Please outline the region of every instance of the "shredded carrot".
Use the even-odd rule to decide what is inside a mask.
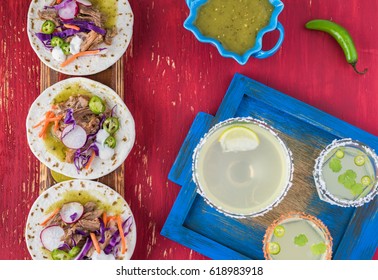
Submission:
[[[62,67],[64,67],[71,63],[77,58],[81,56],[90,55],[98,54],[101,51],[99,50],[93,50],[89,51],[86,51],[80,52],[71,56],[60,65]]]
[[[55,215],[59,213],[60,209],[61,208],[58,208],[54,210],[42,223],[40,223],[41,226],[45,226],[51,219],[55,217]]]
[[[55,116],[55,115],[52,111],[48,111],[45,115],[45,119],[33,126],[33,128],[39,127],[39,126],[43,125],[39,135],[40,138],[45,138],[47,129],[50,122],[54,122],[54,131],[56,131],[59,127],[59,122],[63,117],[63,115],[61,115]]]
[[[80,29],[81,28],[75,25],[69,24],[64,24],[63,26],[67,28],[73,29],[79,31]]]
[[[107,224],[107,216],[106,212],[103,212],[103,213],[102,217],[103,221],[105,228]]]
[[[123,232],[121,217],[118,215],[116,218],[119,232],[121,239],[121,251],[123,255],[126,251],[127,250],[126,245],[126,240],[124,236],[124,230]]]
[[[50,108],[54,109],[58,109],[58,106],[55,104],[54,104],[50,106],[52,107]]]
[[[92,241],[95,248],[98,254],[99,253],[100,255],[101,250],[97,239],[94,233],[92,232],[91,231],[90,236]]]
[[[113,220],[116,220],[116,216],[109,216],[108,215],[107,220],[108,223]]]
[[[93,150],[90,158],[87,163],[85,167],[85,169],[89,169],[89,168],[91,165],[96,155],[94,151]]]
[[[57,0],[56,3],[59,4],[63,1],[61,0]]]

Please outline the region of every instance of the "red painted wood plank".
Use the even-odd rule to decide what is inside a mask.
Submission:
[[[286,35],[282,48],[275,56],[265,60],[251,59],[244,67],[229,59],[222,58],[213,46],[200,43],[181,26],[189,11],[184,0],[138,1],[130,0],[135,16],[135,22],[133,42],[125,58],[125,100],[135,119],[137,134],[136,143],[126,163],[125,187],[126,199],[134,212],[138,228],[138,239],[134,259],[205,259],[201,255],[162,237],[159,233],[180,188],[166,180],[169,170],[197,111],[215,113],[235,72],[239,72],[299,99],[378,136],[378,117],[373,111],[378,105],[378,82],[376,78],[378,74],[378,24],[376,20],[377,1],[372,0],[328,1],[294,0],[285,2],[285,8],[279,19],[285,27]],[[0,15],[2,19],[0,72],[0,193],[0,231],[3,238],[0,244],[0,259],[29,259],[23,236],[26,217],[31,205],[38,195],[38,163],[29,150],[26,140],[24,124],[29,107],[39,92],[39,60],[30,47],[25,31],[26,18],[29,0],[12,1],[0,6]],[[359,68],[369,67],[369,72],[364,76],[358,76],[346,62],[338,45],[328,35],[304,29],[305,22],[314,18],[332,19],[344,25],[353,36],[360,55]],[[274,34],[265,38],[264,44],[268,47],[274,43]]]

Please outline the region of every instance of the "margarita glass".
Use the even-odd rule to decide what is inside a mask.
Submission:
[[[193,160],[193,179],[197,186],[197,192],[204,197],[205,201],[217,210],[231,217],[240,218],[259,216],[264,214],[278,204],[286,194],[292,183],[293,165],[291,152],[273,129],[265,123],[255,119],[247,117],[248,118],[231,118],[215,125],[201,140],[194,151]]]
[[[332,204],[347,207],[352,206],[357,207],[372,200],[378,191],[378,157],[373,150],[360,142],[350,139],[335,140],[322,151],[320,155],[316,160],[314,171],[314,178],[318,193],[320,198],[325,201]]]
[[[274,260],[310,260],[331,259],[332,253],[332,238],[326,226],[318,219],[312,216],[303,213],[295,212],[284,215],[275,221],[268,228],[264,237],[263,246],[265,259]]]

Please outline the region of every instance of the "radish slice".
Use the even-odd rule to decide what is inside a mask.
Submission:
[[[84,129],[80,126],[71,124],[72,125],[69,125],[63,130],[61,139],[64,145],[69,148],[72,149],[78,149],[84,146],[86,142],[87,138],[87,135]]]
[[[54,225],[46,228],[41,231],[40,236],[41,241],[43,246],[48,250],[51,251],[57,248],[62,244],[64,243],[61,239],[63,238],[65,234],[63,228],[59,227],[61,226]]]
[[[72,19],[77,15],[79,8],[76,2],[74,1],[67,3],[64,7],[58,10],[59,17],[63,20],[68,20]]]
[[[86,0],[77,0],[75,1],[85,6],[92,6],[92,3],[90,1]]]
[[[71,202],[63,205],[60,211],[60,215],[63,221],[68,224],[74,223],[80,219],[84,212],[84,208],[83,205],[77,202]]]

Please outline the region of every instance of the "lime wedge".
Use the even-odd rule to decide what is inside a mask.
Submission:
[[[231,152],[248,151],[256,149],[258,146],[260,141],[256,133],[252,130],[246,127],[240,126],[233,126],[223,132],[219,138],[219,141],[223,151],[226,152]]]
[[[354,162],[357,166],[361,166],[364,165],[365,161],[365,157],[361,155],[359,155],[354,158]]]
[[[70,177],[69,177],[62,174],[54,171],[52,170],[51,169],[51,174],[53,178],[57,183],[65,181],[75,179]]]
[[[280,245],[276,242],[269,242],[268,245],[268,253],[272,255],[276,255],[280,253]]]
[[[337,158],[342,159],[344,156],[344,152],[341,150],[337,150],[336,154],[335,154]]]
[[[285,228],[281,225],[279,225],[275,227],[274,230],[274,235],[277,237],[282,237],[285,233]]]
[[[370,177],[368,176],[363,176],[361,179],[361,184],[364,186],[368,186],[370,185],[372,181]]]

